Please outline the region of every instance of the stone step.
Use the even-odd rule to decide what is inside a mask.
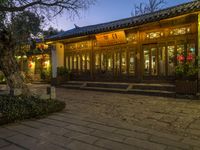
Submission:
[[[111,92],[124,93],[128,92],[127,91],[126,89],[121,89],[113,88],[109,88],[95,87],[83,87],[80,89],[85,90],[98,91]]]
[[[151,90],[137,89],[130,89],[126,92],[128,93],[137,94],[148,95],[155,96],[170,97],[175,97],[176,95],[176,93],[172,91],[157,90]]]
[[[154,96],[174,97],[175,97],[175,85],[167,83],[151,84],[153,83],[122,83],[104,82],[91,82],[87,81],[83,82],[79,81],[70,81],[66,83],[61,85],[60,87],[72,89],[77,89],[88,90],[97,91],[114,92],[121,93],[138,94]]]
[[[120,84],[116,83],[90,83],[92,82],[86,84],[87,87],[89,87],[93,88],[91,87],[96,88],[104,88],[119,89],[127,89],[129,85],[130,84],[125,84],[121,83],[123,84],[118,83]]]
[[[58,87],[73,89],[80,89],[81,87],[81,85],[73,85],[67,84],[63,84]]]
[[[136,89],[147,90],[155,90],[170,91],[174,91],[175,89],[175,85],[171,84],[133,84],[132,89]]]

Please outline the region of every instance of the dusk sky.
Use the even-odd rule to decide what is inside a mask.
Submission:
[[[148,0],[97,0],[96,4],[90,7],[88,10],[81,12],[79,19],[77,16],[74,20],[68,18],[66,14],[64,14],[61,16],[59,16],[56,18],[51,22],[51,26],[52,26],[59,29],[68,30],[74,28],[74,24],[75,24],[81,27],[84,26],[90,25],[107,22],[125,18],[130,17],[131,17],[131,13],[134,7],[134,5],[140,2],[145,2]],[[192,0],[165,0],[168,2],[162,7],[168,7],[191,1]]]

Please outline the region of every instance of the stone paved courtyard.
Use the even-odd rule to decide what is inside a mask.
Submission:
[[[65,101],[67,105],[65,110],[62,112],[54,114],[44,119],[36,120],[29,120],[19,123],[11,124],[0,127],[0,150],[21,150],[25,149],[38,150],[64,150],[62,149],[71,150],[144,150],[179,150],[183,149],[190,150],[200,150],[200,101],[157,97],[112,93],[63,89],[61,88],[56,90],[58,99]]]

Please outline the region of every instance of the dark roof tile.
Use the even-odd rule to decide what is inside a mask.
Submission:
[[[58,40],[62,39],[75,37],[79,36],[83,36],[93,34],[110,31],[123,28],[130,27],[138,26],[144,24],[165,19],[182,15],[189,13],[196,12],[200,11],[200,1],[198,0],[191,2],[182,4],[177,6],[175,6],[161,10],[155,12],[142,15],[128,18],[100,24],[81,27],[76,28],[66,31],[50,37],[45,40]]]

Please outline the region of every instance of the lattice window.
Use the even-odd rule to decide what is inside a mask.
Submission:
[[[149,32],[151,33],[147,33],[146,36],[147,39],[154,39],[159,38],[165,35],[164,34],[163,32]]]
[[[77,48],[80,49],[88,48],[88,44],[89,46],[88,42],[79,42],[81,43],[77,43]]]
[[[173,29],[170,31],[170,35],[183,35],[191,32],[191,28],[189,27],[183,27],[181,28],[177,28]]]
[[[127,39],[128,42],[132,42],[137,40],[137,34],[128,34],[126,39]]]

